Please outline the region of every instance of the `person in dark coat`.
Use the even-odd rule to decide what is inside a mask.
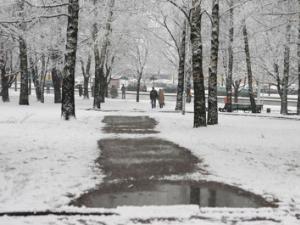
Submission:
[[[125,99],[126,97],[126,89],[124,85],[124,83],[121,88],[122,95],[122,99]]]
[[[154,87],[153,87],[151,91],[150,92],[150,96],[151,104],[152,108],[156,108],[156,101],[158,97],[158,94]]]

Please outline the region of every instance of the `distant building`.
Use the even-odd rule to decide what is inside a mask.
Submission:
[[[120,82],[121,84],[120,79],[121,78],[111,78],[109,85],[109,89],[110,88],[113,86],[115,86],[118,90],[120,87]]]

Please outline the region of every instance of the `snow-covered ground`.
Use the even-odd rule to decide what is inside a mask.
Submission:
[[[67,122],[60,119],[60,105],[52,105],[52,96],[48,95],[45,104],[37,103],[32,97],[30,106],[17,106],[17,96],[13,96],[11,103],[6,104],[0,103],[0,211],[55,210],[78,210],[66,206],[70,200],[101,183],[104,175],[93,161],[100,155],[97,146],[97,140],[116,134],[103,134],[101,130],[103,126],[101,121],[105,115],[148,115],[160,122],[156,129],[161,133],[152,135],[169,140],[189,149],[197,156],[203,160],[210,175],[206,176],[196,173],[192,175],[191,179],[204,179],[218,181],[234,185],[264,196],[269,199],[279,199],[279,209],[240,210],[238,209],[199,209],[195,206],[153,207],[138,208],[124,207],[112,210],[121,215],[108,218],[88,217],[88,224],[96,224],[102,222],[110,224],[136,224],[144,222],[133,218],[146,220],[152,224],[199,224],[199,218],[205,216],[211,219],[201,221],[201,224],[215,224],[235,221],[234,218],[253,218],[261,216],[272,219],[268,221],[247,221],[237,220],[239,224],[279,224],[272,220],[280,220],[280,224],[292,225],[300,224],[300,220],[296,220],[293,215],[300,212],[300,118],[296,116],[285,118],[276,113],[276,108],[272,108],[272,114],[262,114],[258,116],[253,116],[249,113],[220,114],[220,125],[196,129],[192,129],[193,114],[189,113],[183,115],[174,112],[174,102],[167,102],[165,109],[150,109],[150,102],[146,101],[136,103],[132,100],[108,100],[102,107],[103,111],[86,110],[91,108],[91,101],[77,99],[77,120]],[[0,224],[84,224],[82,217],[60,218],[52,216],[34,218],[20,218],[0,217]],[[153,217],[166,218],[176,217],[180,220],[148,220]],[[192,105],[187,105],[188,111],[192,111]],[[125,134],[118,137],[129,137]],[[130,135],[137,138],[141,135]]]

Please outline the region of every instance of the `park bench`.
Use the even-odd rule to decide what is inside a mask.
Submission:
[[[232,111],[242,111],[246,112],[247,111],[252,111],[251,104],[244,104],[236,103],[232,103]],[[263,105],[259,104],[257,104],[256,107],[256,111],[257,113],[261,113],[262,109],[263,109]],[[226,103],[225,106],[223,108],[219,108],[219,111],[224,112],[226,112]]]

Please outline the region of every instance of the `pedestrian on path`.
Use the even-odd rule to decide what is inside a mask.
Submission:
[[[159,89],[159,95],[158,93],[159,98],[158,96],[159,103],[159,107],[162,108],[163,108],[164,104],[165,106],[165,101],[164,90],[163,89]]]
[[[150,93],[150,97],[151,103],[152,108],[156,108],[156,101],[158,97],[158,94],[154,87],[152,87],[152,89]]]
[[[125,99],[126,97],[126,89],[124,85],[124,83],[121,88],[122,95],[122,99]]]

